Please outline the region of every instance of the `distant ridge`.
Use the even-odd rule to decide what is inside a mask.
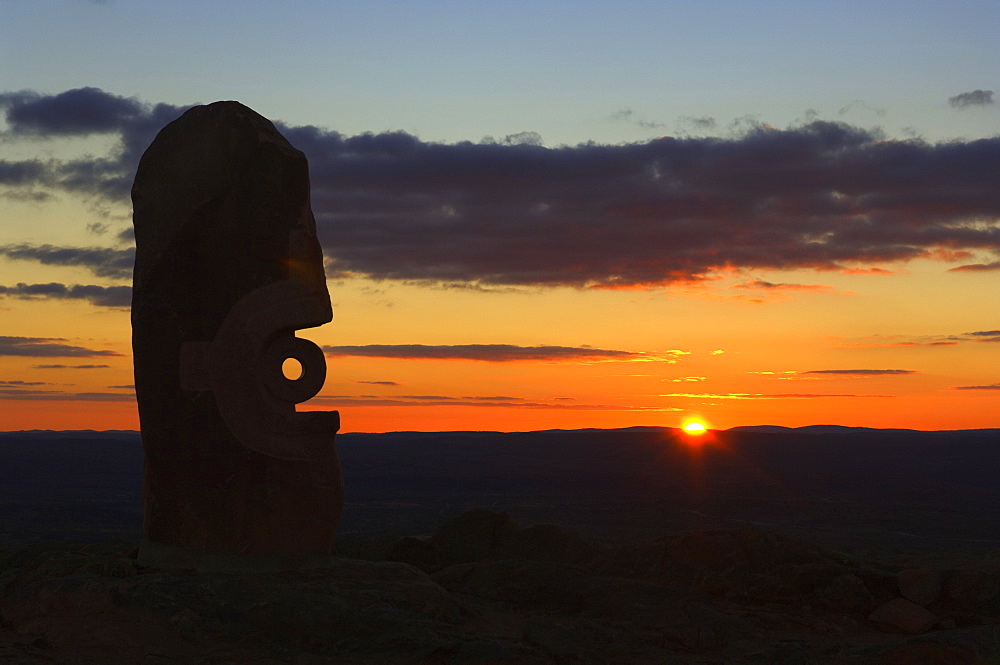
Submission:
[[[756,425],[754,426],[739,426],[727,429],[726,432],[741,432],[775,434],[877,434],[900,433],[929,433],[952,432],[987,433],[1000,433],[1000,429],[994,428],[967,429],[961,430],[923,430],[900,428],[880,428],[858,427],[835,425],[814,425],[798,427],[790,427],[774,425]]]
[[[117,439],[138,437],[141,432],[134,430],[48,430],[34,429],[32,430],[10,431],[0,432],[0,437],[7,439],[63,439],[67,438],[108,439]]]
[[[434,436],[474,438],[487,438],[497,436],[530,434],[539,435],[591,434],[606,433],[632,433],[683,432],[680,427],[654,426],[633,426],[631,427],[602,429],[598,428],[558,429],[504,432],[485,430],[417,431],[363,432],[347,432],[338,434],[338,438],[347,437],[390,437],[398,440],[424,438]],[[965,433],[983,435],[1000,435],[1000,428],[959,429],[955,430],[923,430],[900,428],[879,428],[857,427],[825,424],[796,427],[789,427],[777,425],[748,425],[713,431],[732,433],[820,435],[930,434],[943,433]],[[140,437],[140,432],[135,430],[34,430],[0,431],[0,440],[91,439],[133,439]]]

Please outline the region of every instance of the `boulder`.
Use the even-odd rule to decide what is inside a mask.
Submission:
[[[942,590],[942,576],[937,570],[926,568],[912,568],[901,571],[897,574],[897,583],[902,596],[918,605],[926,607],[938,601]]]
[[[926,609],[904,598],[896,598],[881,605],[869,615],[869,620],[875,624],[877,628],[886,632],[898,632],[912,634],[920,634],[929,631],[937,621],[937,617]]]
[[[820,605],[826,609],[836,612],[866,615],[872,611],[875,605],[875,600],[863,581],[859,576],[849,573],[844,573],[834,578],[817,590],[817,596]]]

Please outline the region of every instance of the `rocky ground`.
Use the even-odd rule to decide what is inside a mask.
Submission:
[[[313,570],[277,573],[233,574],[138,568],[132,544],[39,544],[0,553],[0,663],[160,663],[507,664],[662,663],[807,665],[828,663],[952,665],[1000,663],[1000,553],[965,558],[945,556],[860,560],[764,530],[750,529],[676,532],[658,539],[629,544],[605,544],[550,526],[519,527],[504,513],[475,510],[442,524],[430,538],[358,538],[342,540],[327,565]]]

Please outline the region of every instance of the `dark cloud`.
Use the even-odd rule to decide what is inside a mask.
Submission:
[[[875,114],[880,117],[884,117],[887,113],[886,109],[870,104],[860,99],[856,99],[846,104],[838,110],[838,115],[843,116],[856,109],[861,109]]]
[[[33,400],[56,401],[121,401],[130,402],[135,400],[135,396],[131,394],[118,393],[96,392],[69,393],[61,391],[10,389],[0,388],[0,400]]]
[[[122,354],[114,351],[106,350],[96,350],[73,345],[65,344],[66,340],[62,338],[40,338],[30,337],[0,336],[0,356],[37,357],[87,357],[110,356],[121,356]]]
[[[497,408],[545,409],[574,410],[618,410],[622,411],[655,410],[673,411],[679,409],[651,409],[647,407],[585,404],[568,404],[564,402],[548,402],[532,401],[521,398],[505,398],[498,400],[491,400],[487,398],[466,398],[442,397],[438,400],[375,396],[320,395],[312,399],[311,403],[335,406],[350,406],[354,407],[373,406],[385,407],[414,406],[424,407],[437,406],[455,406]]]
[[[48,265],[84,267],[97,276],[118,279],[126,279],[131,277],[135,248],[118,249],[99,247],[80,248],[68,247],[58,247],[48,244],[40,245],[12,244],[0,246],[0,255],[10,259],[34,261]]]
[[[511,146],[523,145],[542,146],[544,142],[540,134],[533,131],[525,131],[507,135],[503,139],[498,140],[491,136],[486,136],[479,142],[482,144]]]
[[[736,284],[730,287],[734,289],[774,291],[800,291],[829,292],[833,291],[833,287],[828,285],[816,284],[781,283],[774,283],[759,279],[746,283]]]
[[[119,139],[112,153],[103,157],[77,159],[63,162],[29,160],[17,162],[0,162],[0,184],[22,184],[30,182],[67,190],[101,195],[121,200],[127,198],[140,156],[159,130],[189,107],[164,104],[146,104],[136,99],[112,94],[96,88],[86,87],[49,95],[30,90],[0,93],[0,110],[4,115],[8,127],[4,135],[8,137],[36,137],[47,138],[112,134]]]
[[[1000,270],[1000,261],[986,264],[969,264],[955,267],[949,270],[955,272],[966,271],[975,272]]]
[[[522,401],[523,398],[508,396],[465,396],[461,399],[468,400],[475,400],[496,402],[505,401],[509,402]],[[554,399],[560,399],[559,397]]]
[[[48,385],[52,385],[45,382],[33,382],[18,380],[0,380],[0,385],[5,386],[31,386]]]
[[[770,394],[734,393],[673,393],[661,395],[659,397],[674,397],[708,399],[754,400],[769,399],[800,399],[823,398],[844,398],[867,397],[892,397],[888,395],[827,394],[803,393],[774,393]]]
[[[993,91],[989,90],[976,89],[976,90],[959,94],[949,98],[948,101],[949,105],[956,108],[965,108],[973,106],[986,106],[994,104]]]
[[[0,184],[12,186],[39,184],[49,184],[47,164],[38,160],[25,160],[13,162],[5,160],[0,160]]]
[[[862,338],[854,338],[859,341],[845,341],[837,345],[838,348],[869,348],[940,347],[953,346],[967,342],[1000,342],[1000,330],[985,330],[958,334],[913,336],[905,335],[872,335]]]
[[[901,375],[916,374],[917,372],[913,370],[891,369],[828,369],[824,370],[814,370],[802,372],[804,374],[839,375],[870,376],[893,375]]]
[[[10,133],[46,136],[59,135],[84,135],[116,132],[119,128],[133,123],[146,112],[146,107],[134,98],[126,98],[108,94],[96,88],[86,87],[67,91],[53,96],[27,91],[0,94],[0,108],[4,108]]]
[[[394,381],[357,381],[357,383],[364,384],[378,385],[389,386],[400,386],[404,384]]]
[[[60,283],[32,284],[20,283],[11,287],[0,285],[0,295],[24,299],[37,299],[44,298],[85,300],[96,306],[126,308],[130,306],[131,300],[131,287],[125,286],[76,285],[68,286]]]
[[[277,126],[310,159],[314,208],[331,275],[424,282],[610,288],[644,288],[703,278],[730,268],[852,270],[920,258],[952,260],[962,252],[1000,249],[1000,138],[932,144],[917,140],[887,140],[881,134],[842,123],[814,119],[801,126],[775,130],[751,118],[742,122],[735,137],[666,137],[623,145],[584,144],[546,149],[532,140],[449,144],[428,143],[402,131],[350,136],[312,126]],[[125,201],[138,159],[155,132],[187,107],[160,104],[153,106],[93,89],[48,96],[25,92],[0,95],[14,137],[117,132],[121,149],[104,157],[63,162],[2,162],[0,183],[80,191]],[[113,250],[111,270],[124,277],[132,255]],[[42,253],[20,255],[42,261]],[[624,108],[622,120],[635,117]]]
[[[625,108],[611,114],[610,119],[616,121],[623,122],[646,129],[658,129],[663,128],[667,125],[661,122],[651,121],[643,119],[630,108]]]
[[[682,124],[687,125],[700,130],[714,130],[718,125],[716,119],[710,116],[703,116],[697,117],[687,116],[683,116],[679,119]]]
[[[12,191],[7,191],[0,193],[0,197],[9,200],[18,202],[41,203],[52,200],[54,198],[52,194],[43,191],[27,190],[16,190]]]
[[[959,390],[983,390],[987,391],[994,390],[1000,390],[1000,383],[993,384],[985,385],[961,386],[957,386],[952,389]]]
[[[110,368],[110,365],[102,364],[64,365],[66,364],[41,364],[31,366],[35,369],[101,369]]]
[[[128,385],[116,385],[106,386],[110,389],[126,389],[133,390],[135,389],[135,385],[131,384],[126,384]]]
[[[586,347],[543,346],[527,347],[499,344],[437,345],[406,344],[401,345],[323,346],[324,352],[330,356],[356,356],[386,358],[448,360],[471,360],[493,362],[532,361],[539,362],[585,360],[629,360],[645,358],[645,354],[625,351],[598,349]]]
[[[740,139],[666,138],[620,146],[590,145],[556,148],[429,144],[399,133],[346,138],[334,133],[310,133],[297,143],[312,157],[315,208],[332,273],[376,278],[517,285],[635,288],[699,279],[726,268],[844,270],[934,256],[935,249],[971,250],[1000,248],[1000,228],[991,220],[1000,215],[1000,139],[935,145],[914,141],[892,141],[846,124],[817,122],[791,130],[753,129]]]

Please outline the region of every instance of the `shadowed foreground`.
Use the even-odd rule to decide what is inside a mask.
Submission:
[[[356,539],[319,569],[283,573],[200,573],[137,567],[134,547],[111,544],[82,546],[38,545],[4,555],[0,567],[0,663],[348,663],[352,664],[711,663],[894,663],[974,664],[997,652],[996,633],[1000,618],[1000,559],[862,561],[759,529],[684,532],[630,545],[598,544],[552,526],[519,527],[505,514],[476,509],[444,524],[429,538]]]
[[[1000,661],[1000,488],[995,481],[1000,455],[996,431],[927,433],[833,430],[726,432],[694,449],[670,430],[346,435],[341,450],[347,493],[344,519],[333,559],[312,570],[283,573],[210,573],[137,567],[142,453],[135,433],[0,433],[0,663],[233,663],[452,664],[611,663],[975,665]]]

